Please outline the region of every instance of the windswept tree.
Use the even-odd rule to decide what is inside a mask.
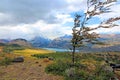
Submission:
[[[72,43],[73,50],[72,55],[72,61],[74,65],[75,61],[75,56],[76,48],[82,47],[85,44],[83,43],[87,44],[87,43],[91,44],[89,43],[94,44],[99,44],[100,42],[98,41],[99,35],[98,33],[94,32],[94,30],[96,30],[100,28],[108,28],[118,26],[115,22],[119,20],[120,20],[120,17],[114,17],[110,16],[110,18],[104,21],[100,21],[99,23],[100,23],[99,25],[93,28],[88,25],[90,20],[94,19],[93,18],[93,17],[98,16],[105,13],[110,13],[111,11],[110,7],[114,4],[112,3],[118,2],[115,0],[87,0],[87,8],[86,12],[82,15],[78,14],[76,14],[74,21],[74,27],[72,28],[73,34],[72,32],[73,37],[71,41]]]

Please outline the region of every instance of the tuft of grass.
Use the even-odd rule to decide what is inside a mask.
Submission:
[[[6,66],[11,64],[12,63],[12,59],[7,57],[6,57],[0,61],[0,65],[2,66]]]

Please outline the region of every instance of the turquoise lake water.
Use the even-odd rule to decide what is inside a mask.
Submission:
[[[71,52],[71,50],[66,49],[54,48],[42,48],[45,49],[50,50],[58,52]]]

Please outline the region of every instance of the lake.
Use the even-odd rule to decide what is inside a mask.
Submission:
[[[70,52],[71,50],[58,48],[42,48],[45,49],[50,50],[58,52]]]

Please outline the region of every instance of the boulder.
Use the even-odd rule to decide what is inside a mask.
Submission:
[[[25,57],[22,56],[14,58],[12,62],[24,62],[24,58]]]
[[[110,63],[110,65],[113,69],[118,68],[120,68],[120,64],[116,64]]]
[[[113,72],[113,68],[109,66],[107,66],[107,65],[103,67],[103,70],[109,73],[109,72]]]
[[[50,60],[54,60],[55,59],[51,57],[47,58]]]
[[[75,75],[75,68],[69,68],[71,69],[67,69],[65,72],[68,77],[74,77]]]

